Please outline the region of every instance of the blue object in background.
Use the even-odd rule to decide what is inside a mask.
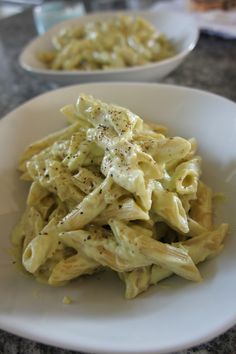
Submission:
[[[53,26],[59,22],[84,15],[86,11],[83,2],[77,2],[71,3],[67,1],[52,1],[54,2],[46,3],[34,7],[33,12],[34,19],[36,28],[38,33],[42,34],[48,30],[49,28]]]

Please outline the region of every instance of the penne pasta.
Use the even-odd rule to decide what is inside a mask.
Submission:
[[[43,62],[49,69],[58,70],[100,70],[134,66],[159,61],[174,55],[175,49],[172,43],[164,34],[157,31],[153,25],[143,18],[139,16],[131,16],[119,15],[107,20],[92,22],[70,26],[65,28],[52,38],[53,51],[48,51],[39,53],[39,60]]]
[[[37,279],[43,279],[50,285],[63,285],[70,280],[108,268],[117,273],[125,285],[125,298],[133,298],[153,285],[173,274],[192,281],[201,281],[201,276],[197,264],[217,255],[223,248],[223,242],[228,230],[228,225],[213,226],[212,218],[213,210],[211,189],[201,181],[201,157],[197,156],[197,144],[194,138],[188,140],[181,137],[169,137],[166,128],[158,124],[146,123],[136,114],[123,107],[106,103],[82,93],[74,105],[69,104],[62,109],[62,113],[68,118],[69,127],[38,141],[27,148],[20,159],[19,169],[23,172],[22,178],[31,182],[24,213],[12,233],[12,242],[21,255],[23,267]]]
[[[49,278],[48,283],[51,285],[57,285],[64,284],[65,282],[86,274],[93,274],[100,266],[100,264],[93,260],[80,253],[77,254],[62,260],[55,265]]]
[[[211,229],[212,227],[212,218],[213,214],[212,209],[212,190],[201,181],[200,181],[198,186],[197,195],[197,199],[192,202],[191,207],[190,216],[201,225],[207,229]]]

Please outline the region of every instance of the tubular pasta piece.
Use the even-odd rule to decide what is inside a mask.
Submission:
[[[197,157],[195,159],[189,160],[178,165],[175,170],[174,173],[171,178],[172,182],[175,186],[175,188],[178,194],[182,195],[187,194],[192,194],[197,192],[199,176],[201,171],[200,168],[200,159],[201,158]]]
[[[67,119],[69,124],[77,123],[81,130],[81,128],[86,130],[87,129],[91,127],[91,124],[83,119],[83,118],[78,116],[76,112],[76,106],[72,104],[70,104],[61,108],[60,111]]]
[[[41,185],[38,181],[34,181],[31,185],[27,199],[27,203],[29,206],[33,206],[38,204],[42,199],[48,195],[48,190],[41,186]]]
[[[180,247],[184,247],[188,252],[192,259],[195,264],[197,264],[209,258],[211,258],[218,254],[222,249],[222,243],[228,231],[228,224],[221,224],[218,228],[212,231],[207,231],[202,234],[191,239],[183,242],[174,244],[175,246]],[[147,290],[150,285],[154,285],[162,280],[167,278],[173,274],[170,270],[161,267],[157,265],[154,265],[138,269],[128,273],[120,273],[120,278],[124,281],[125,285],[125,296],[128,300],[135,297],[142,292]]]
[[[88,121],[95,127],[101,124],[109,125],[116,131],[119,136],[123,136],[129,138],[134,130],[142,130],[142,122],[141,118],[127,109],[119,106],[104,103],[99,100],[95,99],[91,96],[87,96],[82,94],[77,101],[76,106],[76,113],[80,116],[84,117]]]
[[[56,228],[58,221],[64,216],[66,212],[65,208],[63,204],[59,204],[58,206],[52,213],[49,217],[49,221],[44,227],[28,244],[23,253],[22,258],[22,262],[25,268],[28,272],[33,273],[37,271],[41,265],[42,265],[46,262],[48,258],[52,257],[57,250],[59,244],[58,231]]]
[[[194,237],[199,235],[202,234],[208,230],[200,224],[194,220],[190,218],[188,218],[188,221],[189,231],[187,235],[191,237]]]
[[[145,118],[145,122],[147,122],[143,124],[143,129],[144,131],[146,127],[146,130],[150,130],[150,127],[155,133],[162,134],[165,136],[166,136],[168,132],[168,128],[166,126],[152,122],[148,121]]]
[[[180,160],[182,159],[190,152],[191,148],[191,143],[188,141],[180,137],[174,137],[172,138],[167,138],[164,140],[160,140],[157,147],[156,152],[154,159],[155,158],[157,162],[162,163],[168,164],[169,162],[173,163],[173,160]]]
[[[78,128],[78,123],[75,123],[55,133],[53,133],[49,135],[45,138],[39,140],[29,145],[22,155],[19,162],[19,170],[23,172],[25,171],[25,164],[30,158],[36,154],[37,154],[46,148],[52,145],[55,141],[59,140],[63,140],[71,136]]]
[[[49,216],[57,206],[57,201],[54,195],[48,195],[47,196],[40,200],[39,201],[37,205],[35,207],[37,210],[41,215],[45,221],[46,223],[48,220]]]
[[[23,253],[22,262],[25,268],[28,272],[33,273],[49,258],[51,257],[56,250],[58,246],[58,234],[55,230],[55,228],[50,230],[48,224],[41,232],[41,233],[32,240],[27,246]]]
[[[95,220],[94,218],[94,223],[96,223],[100,225],[104,225],[107,224],[108,220],[111,218],[115,218],[121,220],[125,220],[129,221],[134,220],[149,220],[149,214],[142,209],[138,205],[134,200],[135,199],[128,198],[119,202],[119,201],[109,205]]]
[[[57,285],[78,277],[82,275],[89,274],[93,274],[99,267],[99,263],[98,263],[91,259],[80,253],[77,253],[77,254],[70,257],[62,260],[58,263],[56,265],[53,269],[49,279],[48,282],[51,285]]]
[[[191,218],[207,229],[211,229],[212,227],[212,190],[201,181],[199,181],[197,193],[197,199],[192,202],[191,207],[190,214]]]
[[[47,259],[53,256],[57,249],[59,244],[58,234],[58,230],[56,228],[57,223],[65,212],[64,207],[59,205],[53,212],[51,216],[50,220],[40,232],[40,233],[29,242],[23,253],[22,258],[22,262],[25,268],[28,272],[33,273],[37,271],[41,265],[45,263]]]
[[[193,157],[194,157],[195,153],[196,154],[198,146],[197,141],[195,138],[191,138],[187,141],[189,141],[191,145],[191,149],[189,153],[185,158],[189,159]]]
[[[114,234],[115,238],[107,237],[101,229],[91,230],[87,231],[83,230],[73,231],[62,233],[59,236],[63,243],[69,246],[81,251],[94,260],[104,266],[107,266],[116,271],[120,272],[129,271],[139,267],[150,265],[154,263],[163,266],[177,274],[191,280],[197,281],[201,280],[201,276],[188,255],[184,250],[154,240],[148,236],[144,236],[139,234],[134,230],[117,220],[110,220],[109,224]]]
[[[90,193],[97,187],[102,183],[102,177],[94,174],[92,171],[86,168],[80,168],[79,172],[75,175],[72,176],[74,184],[82,190],[85,194],[89,194]]]
[[[116,238],[116,240],[127,247],[132,247],[133,251],[141,254],[152,263],[163,266],[163,267],[171,270],[175,273],[187,279],[196,281],[200,281],[201,277],[199,272],[192,261],[192,259],[188,256],[187,252],[179,252],[180,250],[173,246],[166,244],[145,236],[138,234],[129,227],[122,222],[117,220],[110,220],[109,224]]]
[[[49,179],[48,180],[48,184],[50,184],[52,190],[57,194],[61,201],[71,200],[77,203],[77,204],[83,200],[84,196],[84,194],[77,188],[73,182],[72,176],[70,173],[60,162],[51,160],[47,160],[46,163],[48,174]]]
[[[187,215],[188,215],[191,208],[191,205],[192,201],[196,199],[197,197],[195,192],[191,194],[189,194],[179,195],[180,198],[184,209]]]
[[[103,151],[95,142],[91,142],[86,140],[83,140],[80,145],[78,151],[72,154],[69,153],[64,160],[64,164],[68,166],[69,170],[73,171],[78,171],[81,166],[87,166],[91,164],[96,164],[100,165],[103,155]]]
[[[151,266],[146,266],[148,267],[141,267],[136,270],[129,272],[118,273],[118,274],[120,278],[125,284],[125,297],[126,299],[130,299],[134,298],[139,294],[147,290],[149,286],[150,278]]]
[[[182,205],[180,198],[175,193],[164,190],[160,183],[156,183],[156,186],[153,192],[152,205],[152,210],[159,215],[165,220],[167,224],[184,233],[187,233],[189,230],[186,213]]]
[[[213,256],[218,253],[220,247],[220,249],[229,228],[227,224],[222,224],[214,230],[210,231],[206,231],[203,233],[188,240],[175,245],[178,246],[183,246],[188,252],[193,260],[197,264],[203,261],[208,258]]]
[[[30,207],[28,206],[22,216],[20,221],[13,231],[12,236],[12,243],[16,246],[22,247],[22,250],[24,250],[30,241],[35,238],[38,233],[42,230],[45,225],[45,221],[43,219],[41,215],[34,207]]]
[[[147,159],[148,155],[142,152],[136,147],[129,143],[122,142],[116,145],[106,153],[101,166],[102,173],[106,175],[110,173],[116,183],[128,191],[135,194],[139,198],[144,209],[149,210],[151,206],[152,180],[149,184],[150,179],[162,178],[162,170],[159,165],[157,165],[150,155]],[[145,178],[146,172],[147,173],[146,180]]]
[[[91,221],[104,210],[106,206],[106,202],[104,196],[107,191],[111,188],[112,180],[109,175],[96,189],[83,199],[81,203],[73,210],[62,219],[57,226],[58,230],[62,231],[66,231],[78,229],[82,228]]]
[[[101,124],[96,127],[97,128],[92,128],[88,129],[87,134],[87,140],[90,141],[96,142],[96,143],[100,148],[107,149],[112,148],[115,144],[119,142],[119,138],[117,134],[113,128],[106,125]]]
[[[128,260],[121,254],[119,254],[119,249],[113,237],[107,237],[107,234],[104,234],[105,230],[101,232],[101,229],[96,228],[96,230],[92,230],[86,231],[84,230],[72,231],[62,233],[61,232],[59,236],[63,243],[66,245],[84,253],[87,257],[91,258],[95,261],[101,265],[105,267],[109,267],[116,271],[124,271],[128,270],[133,269],[134,265]]]

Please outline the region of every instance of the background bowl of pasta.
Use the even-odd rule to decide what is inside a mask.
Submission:
[[[195,47],[198,39],[198,30],[194,21],[189,15],[160,11],[156,12],[146,11],[125,11],[121,12],[110,12],[90,14],[79,18],[62,22],[51,29],[43,35],[30,42],[23,51],[20,57],[20,65],[28,72],[49,81],[61,84],[69,84],[96,81],[152,81],[161,79],[177,68],[186,57]],[[75,47],[78,45],[80,49],[80,44],[75,44],[75,37],[69,48],[63,47],[62,54],[56,64],[50,67],[45,63],[45,59],[49,59],[52,53],[55,49],[51,40],[66,28],[69,29],[79,25],[83,26],[100,21],[103,27],[106,22],[116,22],[111,19],[121,15],[130,16],[134,18],[140,17],[149,22],[155,28],[158,33],[163,33],[173,48],[173,52],[168,58],[168,55],[163,55],[163,50],[159,43],[155,48],[158,53],[160,60],[150,63],[145,49],[141,48],[133,38],[128,39],[128,44],[125,48],[120,46],[121,39],[116,37],[115,41],[119,43],[118,45],[112,44],[109,53],[101,54],[101,48],[92,53],[92,60],[90,55],[84,54],[88,52],[87,44],[83,41],[83,54],[81,57],[81,50]],[[112,31],[108,29],[106,33],[101,37],[106,40],[106,45],[110,40]],[[145,60],[139,59],[141,52],[145,52]],[[98,65],[87,66],[88,61],[97,63]],[[138,30],[138,37],[142,36],[142,30]],[[148,46],[152,47],[152,40],[150,40]],[[41,53],[45,53],[43,63]],[[59,61],[66,64],[58,65]],[[89,40],[95,34],[91,34]],[[104,68],[98,68],[102,64]],[[74,35],[78,37],[78,32]],[[114,61],[114,57],[119,58]]]
[[[6,116],[0,123],[0,174],[1,178],[0,223],[0,281],[1,285],[0,300],[0,328],[25,337],[60,347],[87,352],[110,353],[167,353],[189,347],[210,339],[226,330],[236,322],[235,300],[236,296],[236,260],[235,256],[236,242],[235,232],[236,224],[234,212],[236,181],[235,172],[236,150],[236,132],[235,128],[236,104],[226,99],[206,92],[187,88],[156,84],[128,83],[99,83],[70,86],[46,93],[33,99]],[[124,285],[114,272],[104,271],[78,279],[59,287],[53,287],[41,282],[36,282],[30,274],[19,270],[12,262],[13,258],[10,234],[23,212],[30,185],[19,179],[19,174],[16,170],[20,156],[26,147],[34,141],[66,127],[66,119],[60,112],[61,107],[68,105],[64,112],[73,118],[70,104],[74,104],[79,96],[84,98],[80,103],[86,109],[86,99],[82,94],[89,95],[108,103],[113,103],[127,108],[147,122],[167,126],[169,130],[168,136],[177,137],[169,140],[169,151],[165,156],[182,154],[184,147],[189,147],[190,158],[196,149],[195,138],[198,144],[197,154],[202,157],[202,181],[216,193],[221,191],[226,199],[214,208],[214,224],[219,226],[222,222],[230,224],[230,230],[225,237],[223,250],[220,236],[217,232],[214,237],[207,242],[208,255],[216,252],[216,245],[220,242],[219,254],[215,257],[197,265],[203,279],[201,282],[194,282],[175,275],[153,286],[133,300],[128,300],[123,296]],[[188,248],[193,259],[199,256],[199,251],[192,253],[191,243],[195,248],[197,238],[193,237]],[[140,127],[140,121],[137,116],[128,114],[135,129]],[[63,144],[63,139],[59,150],[53,150],[54,157],[59,158]],[[159,127],[159,134],[149,130],[149,135],[162,138]],[[176,149],[176,140],[185,144]],[[199,261],[204,259],[204,253],[201,249]],[[92,204],[87,210],[85,217],[91,213]],[[190,170],[197,172],[192,164]],[[187,178],[185,186],[191,185]],[[205,205],[206,215],[210,209]],[[127,112],[119,108],[117,112]],[[40,259],[42,251],[36,255]],[[73,301],[67,305],[68,298]],[[90,129],[90,138],[94,131]],[[86,241],[91,241],[87,234]],[[122,126],[116,127],[122,131]],[[192,270],[187,266],[186,271]],[[33,187],[30,192],[36,191]],[[207,234],[212,234],[209,229]]]

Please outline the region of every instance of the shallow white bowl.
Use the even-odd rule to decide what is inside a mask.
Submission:
[[[108,83],[66,87],[37,97],[6,116],[0,123],[0,254],[0,328],[31,339],[61,347],[87,352],[102,353],[131,353],[135,354],[164,353],[182,349],[208,340],[226,330],[236,322],[236,256],[236,220],[235,216],[236,166],[236,105],[229,100],[202,91],[165,85],[143,84]],[[65,119],[59,112],[60,107],[75,100],[81,92],[88,93],[107,101],[126,106],[143,117],[170,126],[170,135],[178,135],[188,138],[195,136],[199,143],[199,152],[203,159],[203,179],[216,191],[224,192],[227,199],[217,214],[217,223],[223,220],[230,223],[231,231],[226,240],[225,250],[216,258],[199,266],[205,281],[197,284],[174,276],[147,291],[134,300],[124,300],[122,283],[112,274],[103,274],[76,281],[65,287],[54,288],[41,284],[17,271],[13,265],[9,253],[9,234],[23,208],[28,187],[20,181],[16,169],[17,161],[23,149],[32,141],[65,126]],[[62,305],[62,299],[66,294],[75,301],[70,305]]]
[[[35,39],[29,43],[20,56],[20,65],[30,73],[42,78],[48,81],[61,84],[67,84],[97,81],[152,81],[161,79],[177,68],[184,59],[193,49],[197,42],[199,33],[196,24],[190,15],[163,11],[124,11],[116,12],[105,12],[91,14],[74,19],[62,22],[51,29],[43,35]],[[116,13],[124,13],[135,16],[140,15],[154,25],[157,29],[166,34],[169,39],[173,42],[176,48],[177,54],[172,57],[159,62],[128,68],[102,70],[84,71],[80,70],[72,71],[65,71],[51,70],[45,67],[45,65],[38,60],[37,55],[40,52],[52,49],[51,39],[61,29],[78,23],[81,24],[91,21],[106,20],[118,14]]]

